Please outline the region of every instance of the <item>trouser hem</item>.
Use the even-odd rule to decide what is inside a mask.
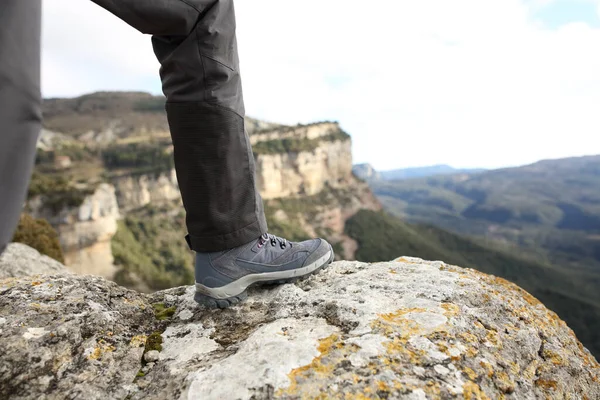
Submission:
[[[253,223],[245,227],[233,232],[216,236],[204,237],[191,234],[186,237],[188,244],[193,251],[200,252],[215,252],[227,250],[241,246],[259,238],[262,235],[267,232],[267,226],[265,218],[260,218]]]

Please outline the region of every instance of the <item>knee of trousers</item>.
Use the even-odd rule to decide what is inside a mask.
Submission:
[[[203,15],[192,32],[184,37],[153,37],[153,44],[155,53],[161,65],[161,77],[164,91],[168,102],[207,102],[225,107],[244,117],[245,111],[243,102],[242,85],[239,68],[239,60],[236,33],[235,13],[232,0],[217,0]]]

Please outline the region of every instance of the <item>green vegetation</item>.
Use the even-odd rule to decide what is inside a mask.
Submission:
[[[133,106],[133,110],[137,111],[146,112],[165,112],[165,107],[166,99],[163,97],[153,97],[153,98],[138,100]]]
[[[47,150],[37,149],[35,165],[44,165],[53,164],[56,158],[60,156],[64,156],[69,157],[72,162],[87,162],[95,160],[98,157],[97,150],[96,150],[84,145],[71,144],[69,145],[64,145],[54,150],[46,151]]]
[[[43,104],[44,126],[48,130],[61,133],[76,138],[91,131],[97,133],[111,131],[120,138],[146,135],[150,132],[168,132],[168,125],[164,106],[165,100],[164,96],[153,96],[146,93],[124,92],[99,92],[75,98],[63,99],[45,99]]]
[[[164,304],[165,303],[156,303],[152,305],[154,309],[157,320],[162,321],[169,319],[174,315],[176,311],[176,307],[175,306],[167,308]]]
[[[116,264],[120,268],[115,277],[115,281],[124,286],[142,289],[146,286],[150,290],[159,290],[184,285],[188,285],[194,283],[193,257],[183,239],[183,234],[186,230],[182,212],[176,216],[168,215],[173,207],[157,208],[149,206],[130,214],[120,223],[117,233],[112,240],[112,249]]]
[[[269,232],[273,234],[287,239],[293,241],[302,241],[310,239],[306,232],[299,226],[298,221],[298,217],[297,215],[289,221],[283,221],[275,218],[273,213],[266,211],[266,216],[269,229]]]
[[[64,258],[57,233],[51,225],[44,219],[36,219],[27,214],[22,214],[17,228],[12,241],[25,244],[35,249],[41,253],[50,257],[64,264]]]
[[[106,168],[110,170],[115,169],[130,168],[137,169],[142,168],[146,169],[150,168],[156,172],[168,171],[174,168],[174,160],[170,143],[158,142],[151,143],[145,142],[135,142],[137,143],[118,144],[112,145],[102,150],[102,159]]]
[[[543,262],[549,262],[560,268],[595,271],[600,274],[600,250],[598,250],[600,230],[600,156],[594,156],[541,162],[524,167],[484,172],[470,176],[460,175],[441,176],[419,179],[379,182],[372,182],[371,186],[388,211],[411,222],[432,224],[459,234],[483,237],[511,243],[536,256]]]
[[[34,172],[29,186],[28,199],[38,196],[42,196],[42,201],[45,207],[55,213],[57,213],[64,208],[77,207],[81,205],[87,196],[91,195],[94,192],[92,188],[84,188],[76,187],[63,176],[59,175],[45,175],[38,172]]]
[[[162,332],[158,331],[157,331],[150,334],[147,339],[144,351],[144,354],[150,351],[162,351],[162,345],[163,341],[162,336]]]
[[[318,194],[311,196],[283,198],[264,201],[265,213],[270,233],[294,241],[303,241],[311,238],[303,228],[303,224],[314,225],[315,218],[324,207],[331,206],[347,205],[351,200],[351,194],[346,190],[326,187]],[[276,213],[284,213],[285,219],[277,218]]]
[[[254,156],[265,154],[274,154],[291,153],[308,152],[316,150],[322,142],[331,142],[340,140],[342,141],[349,140],[350,136],[340,129],[339,131],[322,137],[313,139],[303,138],[287,138],[260,142],[256,143],[253,147]]]
[[[367,262],[386,261],[403,255],[418,257],[429,260],[441,260],[448,263],[476,269],[482,272],[502,277],[513,282],[527,290],[543,302],[546,306],[559,314],[577,334],[578,338],[596,355],[600,355],[600,295],[597,290],[600,285],[600,276],[583,271],[571,271],[554,267],[528,258],[516,249],[507,250],[499,247],[492,242],[483,243],[448,232],[433,226],[421,225],[409,225],[387,214],[363,210],[349,220],[346,225],[346,233],[360,244],[356,256],[358,260]]]

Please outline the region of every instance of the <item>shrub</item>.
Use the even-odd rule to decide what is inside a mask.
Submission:
[[[64,264],[63,253],[59,241],[58,234],[50,224],[44,219],[36,219],[27,214],[22,214],[16,231],[13,238],[13,242],[23,243],[52,258]]]
[[[157,171],[168,171],[174,168],[174,160],[170,144],[160,143],[131,143],[123,145],[113,145],[107,148],[102,151],[102,159],[106,169],[135,168],[151,168]]]
[[[115,281],[124,286],[136,288],[136,281],[140,281],[152,290],[159,290],[194,283],[193,257],[182,237],[185,230],[184,218],[175,218],[168,216],[165,210],[154,210],[151,205],[130,214],[124,220],[119,222],[119,227],[117,233],[112,239],[112,250],[115,264],[121,268],[115,276]]]
[[[344,141],[350,139],[350,136],[341,130],[334,133],[318,138],[313,139],[303,138],[290,138],[270,140],[256,143],[253,147],[253,151],[255,156],[263,154],[274,154],[291,153],[308,152],[313,151],[319,147],[320,143],[325,142]]]
[[[92,194],[94,190],[88,189],[80,189],[73,186],[65,177],[52,175],[44,175],[34,171],[29,188],[28,197],[29,199],[36,196],[42,196],[43,205],[53,212],[57,213],[64,208],[77,207],[81,205],[87,196]]]

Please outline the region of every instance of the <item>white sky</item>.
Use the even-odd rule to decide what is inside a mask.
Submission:
[[[261,119],[290,124],[336,119],[354,139],[354,162],[369,162],[379,170],[446,163],[456,167],[498,167],[524,164],[543,159],[600,153],[600,0],[368,0],[237,0],[238,37],[247,114]],[[46,97],[74,96],[98,90],[138,90],[160,93],[159,71],[148,38],[89,1],[44,0],[43,73],[43,92]]]

